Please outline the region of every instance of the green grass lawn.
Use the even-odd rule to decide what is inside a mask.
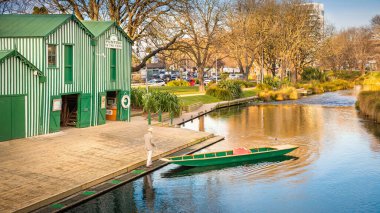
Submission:
[[[194,96],[180,97],[179,98],[183,103],[186,106],[199,102],[203,103],[204,104],[212,103],[222,101],[212,96],[206,95],[196,95],[198,96]]]
[[[244,98],[249,97],[255,96],[258,95],[259,91],[258,89],[255,89],[251,90],[244,90],[243,92],[243,96]]]
[[[191,94],[195,94],[199,93],[199,87],[197,86],[163,86],[159,87],[149,87],[149,89],[154,89],[160,91],[165,91],[178,95]]]

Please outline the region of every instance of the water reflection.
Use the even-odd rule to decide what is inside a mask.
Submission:
[[[143,177],[143,199],[145,200],[146,204],[146,209],[152,212],[154,212],[154,206],[155,194],[155,190],[153,186],[152,174],[150,173]]]
[[[72,212],[266,212],[342,212],[378,212],[380,208],[380,135],[380,126],[359,117],[353,106],[356,97],[349,91],[334,92],[294,101],[222,109],[185,124],[184,128],[215,133],[215,134],[225,136],[225,140],[199,152],[208,152],[232,149],[238,147],[254,147],[285,144],[297,144],[300,148],[280,158],[251,163],[194,168],[169,165],[147,176],[118,188],[72,210]]]
[[[179,166],[169,170],[161,174],[161,178],[170,178],[187,176],[191,176],[204,173],[213,172],[216,170],[226,170],[227,172],[232,172],[234,171],[227,171],[233,169],[234,170],[238,170],[243,169],[240,167],[247,167],[246,168],[251,167],[248,171],[255,172],[266,173],[270,167],[280,163],[284,161],[292,160],[296,160],[299,158],[292,156],[288,156],[283,156],[277,157],[275,158],[265,159],[258,161],[253,161],[233,163],[223,165],[219,165],[203,167],[193,167]],[[275,169],[270,172],[273,175],[275,175],[276,171]],[[265,164],[267,168],[264,167]]]

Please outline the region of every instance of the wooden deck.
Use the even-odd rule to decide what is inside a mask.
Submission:
[[[123,122],[108,122],[106,125],[81,129],[69,128],[57,133],[29,138],[9,141],[0,143],[0,212],[12,212],[16,211],[27,212],[48,204],[122,174],[145,164],[146,156],[143,137],[147,130],[147,121],[140,117],[134,117],[131,123]],[[199,132],[177,128],[154,127],[153,133],[157,149],[154,153],[154,158],[180,150],[190,145],[195,144],[212,137],[211,133]]]

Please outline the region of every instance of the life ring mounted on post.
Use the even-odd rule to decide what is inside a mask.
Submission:
[[[130,101],[131,103],[130,98],[128,95],[123,95],[121,99],[121,104],[122,108],[126,109],[130,107]]]

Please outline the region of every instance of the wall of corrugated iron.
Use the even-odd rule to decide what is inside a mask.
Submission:
[[[92,83],[91,77],[92,75],[92,54],[91,37],[86,34],[85,30],[81,29],[78,24],[71,20],[67,23],[63,25],[55,32],[48,37],[45,42],[45,62],[46,64],[47,58],[48,45],[53,44],[57,45],[57,64],[56,68],[50,68],[45,64],[46,68],[47,83],[45,89],[44,101],[46,106],[51,106],[51,97],[64,94],[72,94],[91,93]],[[73,45],[73,84],[65,84],[64,79],[64,45]],[[49,107],[44,110],[44,124],[43,133],[48,133],[50,113]],[[91,106],[91,113],[93,109]]]
[[[38,76],[34,75],[32,70],[17,57],[11,57],[4,60],[0,65],[0,96],[5,95],[25,95],[25,123],[26,137],[38,135],[39,121],[40,89],[41,83],[40,85]]]
[[[95,106],[95,113],[93,114],[94,124],[97,125],[97,121],[99,102],[99,93],[102,92],[117,90],[121,90],[130,91],[131,71],[131,45],[127,39],[117,30],[115,26],[112,26],[111,28],[97,38],[95,50]],[[111,34],[117,34],[118,40],[122,41],[122,49],[116,49],[116,81],[112,82],[110,79],[110,59],[111,49],[105,47],[105,40],[108,40]]]

